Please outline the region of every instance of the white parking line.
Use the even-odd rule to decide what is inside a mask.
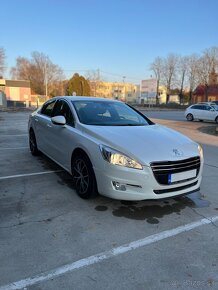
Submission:
[[[194,229],[203,225],[210,224],[218,220],[218,216],[213,216],[213,217],[201,219],[201,220],[191,223],[169,230],[164,231],[130,243],[112,249],[77,261],[41,274],[37,276],[32,277],[25,279],[0,287],[0,290],[11,290],[22,289],[29,286],[45,281],[49,280],[77,269],[80,269],[89,266],[119,255],[145,246],[162,240],[168,238],[175,236],[181,233],[190,231]]]
[[[28,134],[1,134],[0,136],[3,137],[7,137],[20,136],[28,136]]]
[[[27,149],[30,147],[26,146],[28,147],[23,147],[9,148],[10,147],[6,148],[2,147],[2,149],[0,146],[0,150],[18,150],[23,149]]]
[[[39,172],[33,173],[21,174],[8,176],[4,176],[0,177],[0,180],[10,179],[15,178],[24,177],[33,176],[47,174],[55,173],[65,171],[63,170],[52,170],[54,171],[49,171]]]

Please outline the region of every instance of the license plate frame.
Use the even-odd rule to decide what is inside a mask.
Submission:
[[[172,184],[178,182],[180,182],[184,180],[195,178],[197,175],[197,169],[192,169],[194,170],[185,171],[177,173],[169,174],[168,177],[168,184]]]

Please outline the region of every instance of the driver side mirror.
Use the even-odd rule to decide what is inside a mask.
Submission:
[[[66,120],[64,116],[55,116],[51,118],[52,123],[56,125],[60,125],[64,126],[66,124]]]

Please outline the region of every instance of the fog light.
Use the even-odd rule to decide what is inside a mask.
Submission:
[[[113,181],[112,183],[115,189],[118,190],[122,191],[126,191],[126,188],[124,184],[121,184],[118,182]]]

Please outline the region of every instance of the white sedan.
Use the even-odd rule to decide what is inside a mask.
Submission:
[[[214,122],[218,123],[218,106],[214,105],[211,105],[207,103],[198,103],[200,104],[195,104],[188,107],[185,112],[185,116],[188,121],[198,120],[203,121],[203,120],[210,121],[216,121]]]
[[[138,111],[124,103],[117,101],[88,97],[57,97],[48,101],[39,109],[30,115],[29,122],[29,137],[30,149],[33,155],[37,155],[41,151],[71,174],[76,190],[80,197],[85,198],[93,197],[98,193],[113,198],[123,200],[134,200],[157,199],[181,195],[199,190],[202,177],[203,159],[202,149],[199,145],[180,133],[165,127],[155,124]]]

